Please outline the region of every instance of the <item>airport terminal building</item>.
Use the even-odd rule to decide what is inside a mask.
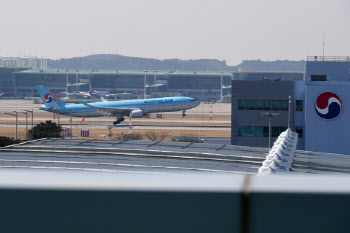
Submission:
[[[268,146],[269,140],[269,118],[261,113],[275,113],[271,118],[272,126],[272,141],[274,141],[279,134],[288,127],[288,119],[291,128],[299,134],[298,149],[323,152],[346,154],[350,154],[350,148],[348,144],[348,133],[350,129],[350,125],[348,119],[350,116],[350,99],[350,61],[349,57],[308,57],[306,64],[305,75],[303,81],[292,81],[279,79],[269,80],[232,80],[232,116],[231,144],[236,145],[263,146]],[[290,110],[291,110],[289,115],[289,96],[291,96]]]
[[[107,91],[112,94],[117,99],[129,99],[142,98],[144,95],[148,97],[183,96],[190,96],[205,101],[216,101],[221,100],[224,102],[230,102],[231,98],[231,82],[233,74],[230,72],[207,72],[191,71],[187,72],[173,71],[138,71],[130,70],[126,71],[116,70],[82,70],[32,69],[24,69],[20,70],[15,70],[11,74],[6,76],[6,80],[12,81],[6,85],[7,93],[11,96],[19,98],[28,97],[37,97],[38,95],[35,89],[35,85],[43,85],[55,92],[85,92],[90,90],[103,91]],[[5,79],[0,72],[0,80]]]
[[[41,69],[32,69],[29,67],[18,67],[14,68],[4,67],[0,67],[0,89],[6,92],[6,96],[18,98],[29,97],[39,97],[35,89],[35,85],[44,85],[55,92],[85,92],[90,90],[107,91],[112,94],[114,99],[128,99],[143,98],[144,94],[148,97],[183,96],[190,96],[205,102],[212,101],[231,102],[231,80],[249,80],[272,79],[295,80],[302,80],[304,75],[303,72],[220,72],[198,71],[163,71],[147,70],[143,71],[127,70],[62,70],[44,67]]]

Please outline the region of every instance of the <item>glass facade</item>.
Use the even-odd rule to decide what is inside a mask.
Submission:
[[[303,138],[303,127],[301,126],[296,126],[295,129],[296,129],[296,133],[298,133],[298,137],[301,138]]]
[[[236,80],[282,80],[286,81],[303,80],[304,78],[304,73],[302,72],[233,72],[233,79]]]
[[[296,100],[296,111],[303,111],[303,100]]]
[[[299,80],[303,78],[303,73],[257,72],[210,72],[194,71],[190,72],[174,71],[135,71],[101,70],[67,70],[45,69],[43,70],[27,70],[19,72],[15,72],[11,74],[11,82],[3,83],[3,88],[10,88],[18,97],[27,96],[37,96],[35,89],[35,85],[41,84],[46,86],[54,91],[65,91],[67,83],[67,75],[70,88],[70,90],[87,91],[91,88],[100,91],[108,91],[113,94],[122,93],[130,93],[136,95],[136,93],[143,93],[144,89],[145,78],[146,76],[146,94],[151,97],[158,96],[175,95],[190,96],[203,101],[217,101],[221,98],[230,101],[231,91],[231,79],[272,79],[281,77],[287,79]],[[264,110],[285,109],[286,107],[284,102],[279,103],[275,102],[256,102],[252,108],[252,103],[248,103],[250,109]]]
[[[238,110],[265,110],[284,111],[288,111],[288,100],[238,100]]]
[[[35,85],[41,84],[56,92],[62,92],[66,90],[68,75],[68,86],[69,91],[89,91],[89,89],[101,91],[108,91],[112,94],[125,93],[133,94],[130,98],[142,95],[145,88],[147,96],[151,97],[175,95],[190,96],[205,101],[216,101],[220,99],[221,91],[221,79],[223,85],[222,96],[230,96],[231,92],[231,81],[232,73],[210,72],[180,72],[158,71],[106,71],[84,70],[29,70],[24,72],[17,72],[13,73],[15,88],[17,92],[17,96],[37,96],[35,89]],[[145,87],[145,78],[146,80],[146,88]]]
[[[28,68],[16,68],[4,67],[0,67],[0,93],[3,93],[3,97],[13,96],[14,94],[14,87],[13,76],[13,72],[25,70]]]
[[[269,127],[267,126],[239,126],[238,129],[238,137],[269,137]],[[273,137],[277,137],[283,132],[287,129],[287,127],[281,126],[278,127],[274,126],[272,127],[271,128],[271,136]]]

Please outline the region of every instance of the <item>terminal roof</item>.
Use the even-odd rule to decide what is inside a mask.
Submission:
[[[43,139],[10,146],[0,149],[0,159],[2,167],[21,168],[71,169],[72,170],[130,172],[163,173],[174,172],[202,172],[257,174],[258,169],[268,153],[268,148],[250,147],[221,144],[178,142],[162,142],[131,140],[127,141],[110,140],[68,139]],[[306,151],[296,151],[291,174],[309,173],[311,174],[350,173],[350,156],[346,155],[334,154]]]

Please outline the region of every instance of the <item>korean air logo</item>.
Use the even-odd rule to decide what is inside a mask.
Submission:
[[[315,110],[318,115],[322,118],[326,120],[332,120],[338,117],[342,111],[343,105],[342,101],[338,95],[332,92],[324,92],[319,95],[316,99],[315,104]]]
[[[52,95],[48,93],[49,94],[45,94],[44,97],[44,101],[47,103],[51,103],[53,100],[53,96]]]

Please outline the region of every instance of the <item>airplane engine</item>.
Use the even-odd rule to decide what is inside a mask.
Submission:
[[[139,118],[143,117],[144,114],[143,114],[142,110],[133,110],[131,113],[132,118]]]

